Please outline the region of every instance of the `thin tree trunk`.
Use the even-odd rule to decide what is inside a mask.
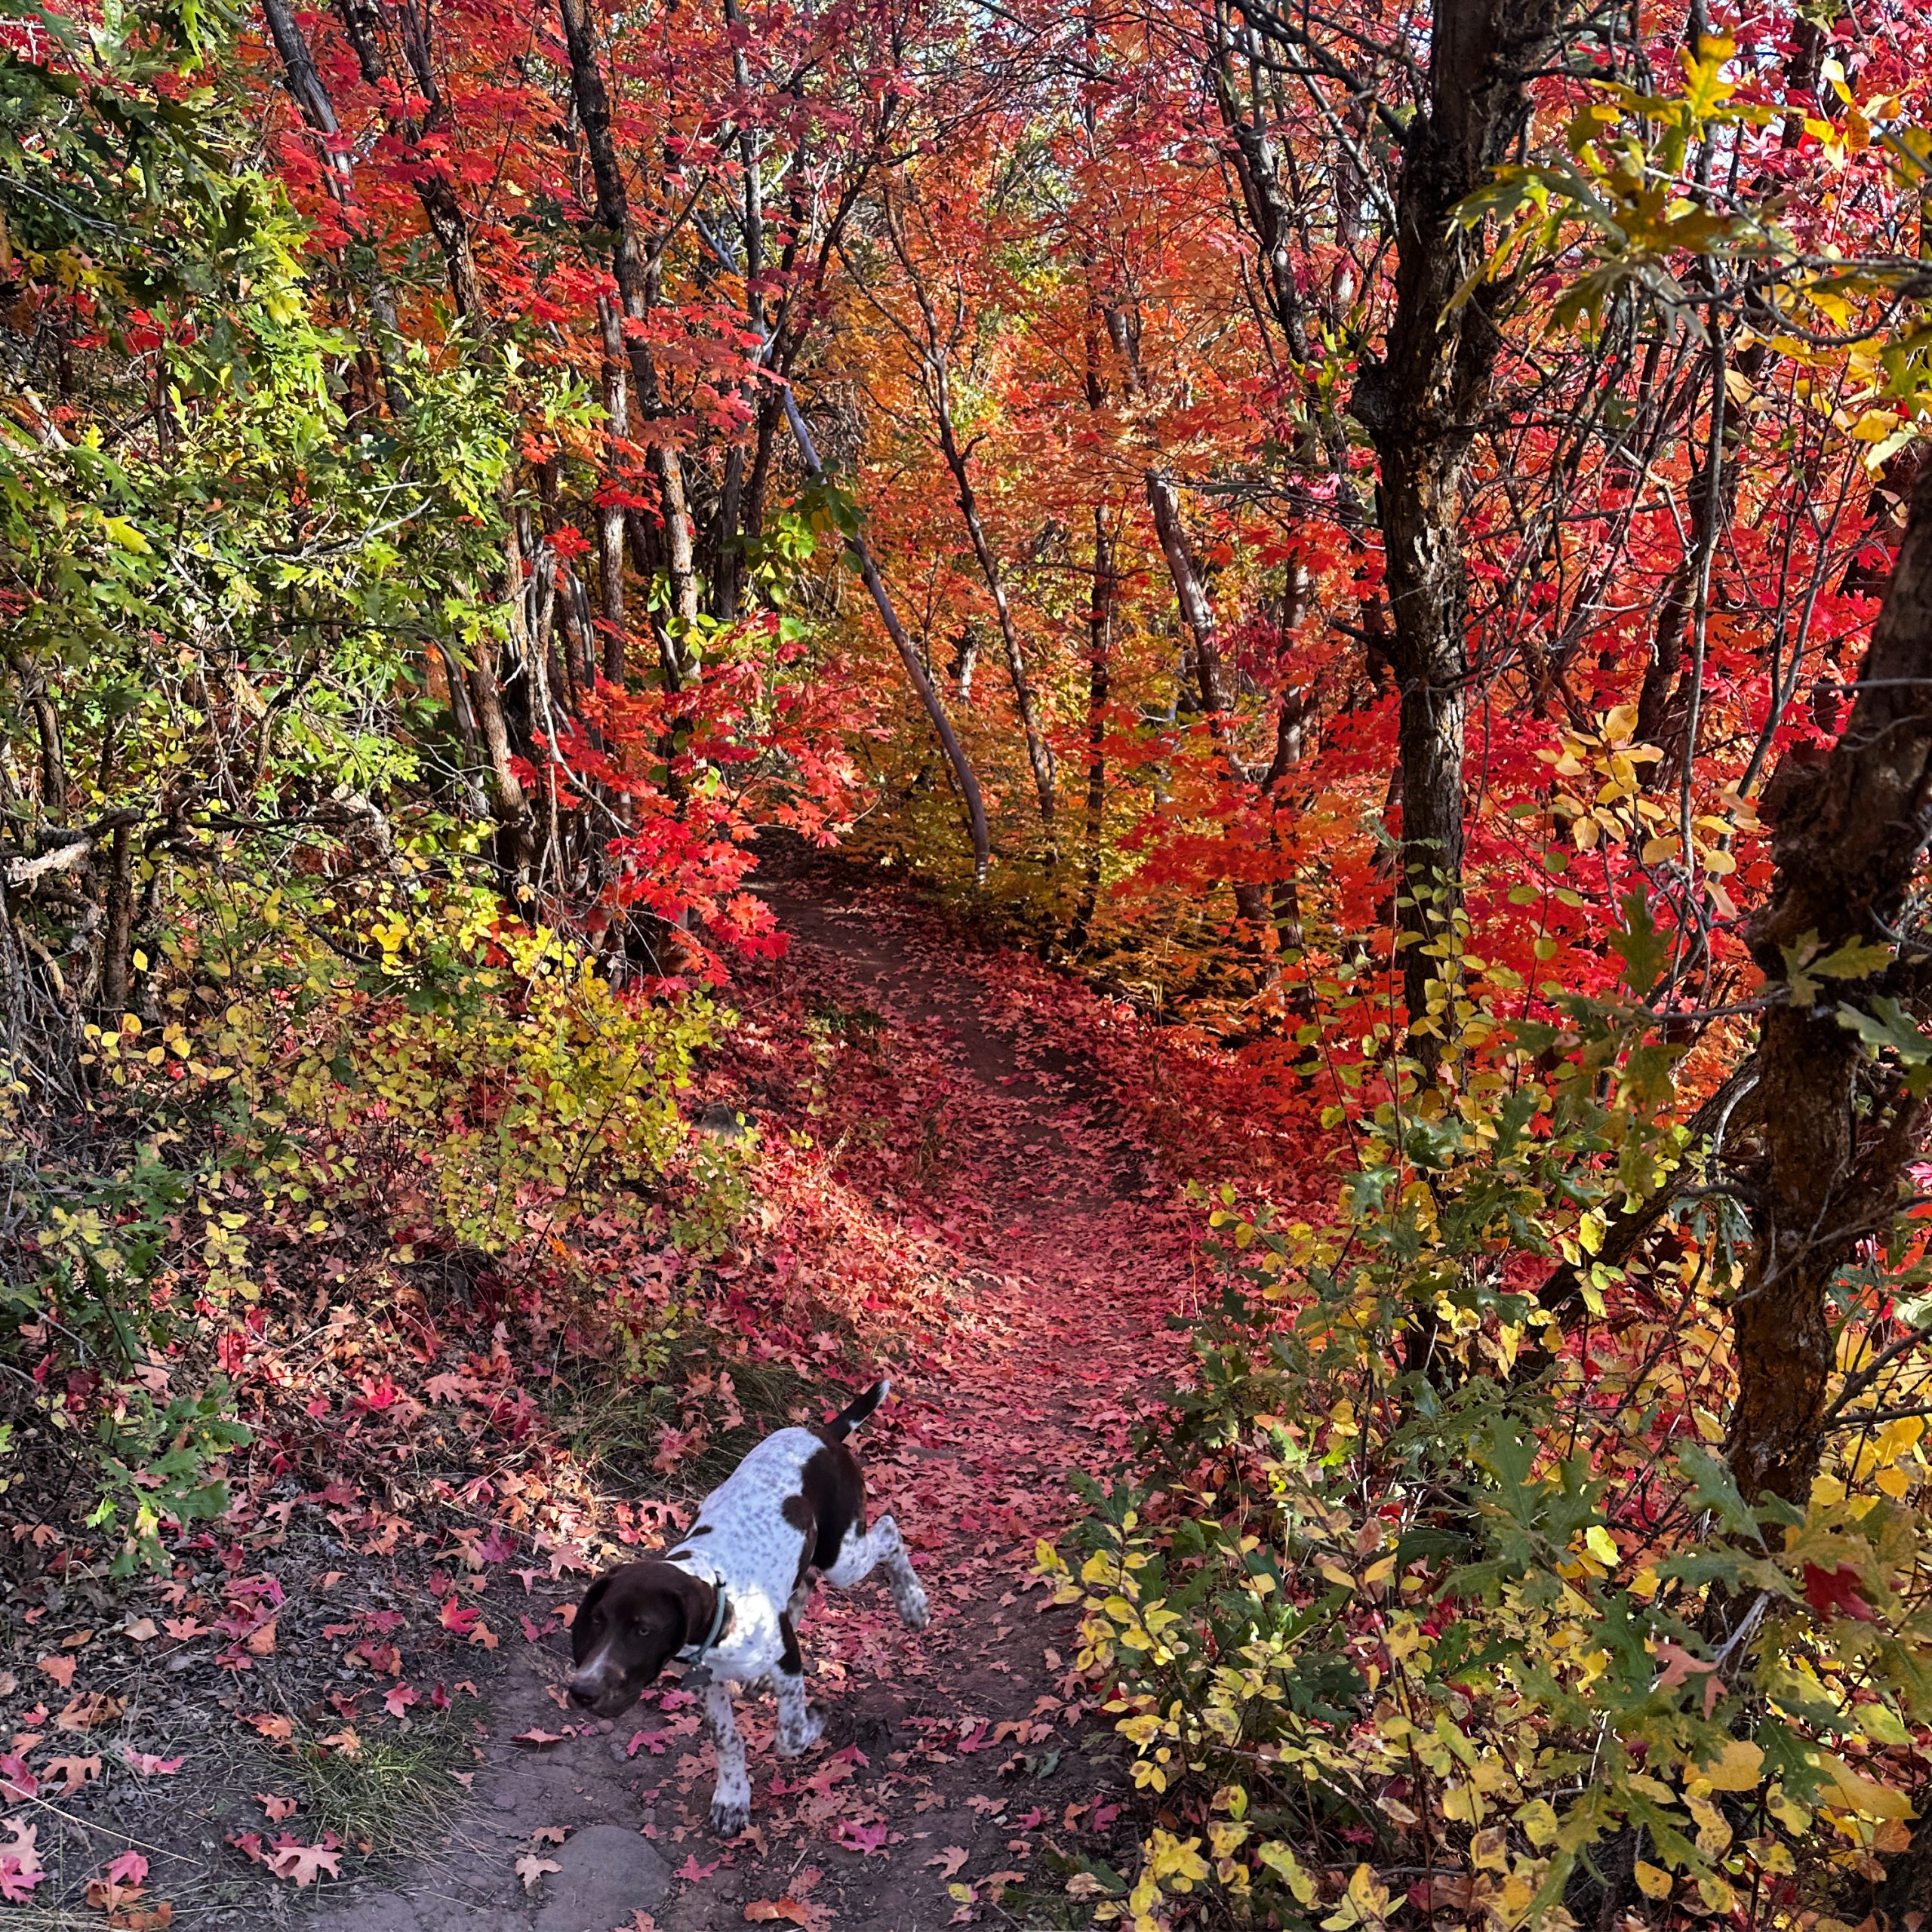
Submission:
[[[599,597],[603,625],[602,674],[609,683],[621,690],[626,672],[626,624],[624,572],[624,509],[614,502],[598,506]],[[598,296],[598,309],[603,357],[603,398],[608,422],[607,491],[620,481],[622,448],[630,434],[621,322],[616,307],[605,296]]]
[[[1075,950],[1084,946],[1097,906],[1103,864],[1106,766],[1105,751],[1106,715],[1111,700],[1111,651],[1118,586],[1112,544],[1103,505],[1094,508],[1094,566],[1090,598],[1088,650],[1088,765],[1083,838],[1084,872],[1081,895],[1069,937]]]
[[[1739,1386],[1727,1450],[1738,1485],[1747,1498],[1770,1493],[1801,1505],[1808,1494],[1820,1453],[1832,1353],[1825,1291],[1860,1241],[1887,1228],[1898,1206],[1906,1167],[1923,1140],[1927,1103],[1909,1096],[1897,1072],[1869,1058],[1841,1017],[1841,1002],[1871,992],[1856,982],[1836,979],[1816,987],[1809,1003],[1776,1005],[1765,1015],[1758,1054],[1764,1174],[1752,1213],[1755,1248],[1732,1315]],[[1786,755],[1764,793],[1776,868],[1770,899],[1749,931],[1752,953],[1774,985],[1786,979],[1789,956],[1801,948],[1828,954],[1848,943],[1890,945],[1932,832],[1932,465],[1915,488],[1910,515],[1846,728],[1822,764],[1797,751]]]
[[[983,882],[990,865],[990,843],[983,796],[978,781],[927,669],[898,617],[864,537],[855,532],[848,538],[848,549],[906,672],[939,737],[968,810],[977,881]],[[783,394],[786,417],[808,476],[814,482],[823,482],[824,472],[808,428],[788,386]]]
[[[1179,611],[1188,630],[1201,702],[1213,743],[1238,782],[1253,777],[1241,764],[1229,726],[1233,697],[1220,653],[1217,616],[1186,531],[1177,487],[1168,470],[1152,466],[1143,472],[1143,485],[1157,537],[1174,588]],[[1140,399],[1145,392],[1136,335],[1124,310],[1110,306],[1103,311],[1107,331],[1122,364],[1130,394]],[[1254,943],[1259,944],[1269,916],[1268,888],[1259,881],[1236,880],[1232,885],[1238,914]]]
[[[597,224],[615,238],[612,267],[626,325],[642,325],[658,303],[658,265],[640,248],[611,126],[609,98],[599,63],[588,0],[558,0],[571,69],[573,95],[584,135],[595,192]],[[660,432],[648,441],[648,462],[659,490],[666,568],[674,619],[688,626],[699,614],[690,513],[681,457]],[[645,420],[662,420],[663,398],[655,365],[641,327],[626,326],[623,331],[641,412]],[[681,669],[673,640],[660,638],[668,671],[681,682]]]
[[[1411,120],[1404,141],[1397,208],[1396,303],[1383,360],[1364,369],[1352,402],[1380,460],[1377,498],[1392,626],[1385,645],[1398,681],[1403,818],[1398,915],[1412,1050],[1428,1069],[1437,1064],[1442,1041],[1429,1017],[1429,996],[1459,907],[1464,841],[1463,774],[1466,726],[1467,578],[1459,536],[1463,472],[1477,420],[1489,395],[1499,340],[1488,288],[1457,300],[1483,251],[1482,238],[1454,220],[1452,211],[1506,158],[1528,122],[1527,76],[1546,64],[1560,14],[1559,0],[1435,0],[1427,103]]]
[[[936,377],[935,410],[942,454],[953,478],[961,512],[974,551],[995,608],[1005,657],[1035,783],[1042,829],[1048,841],[1049,863],[1054,857],[1055,771],[1053,755],[1040,727],[1035,697],[1027,673],[1002,574],[983,527],[965,457],[959,447],[952,422],[949,398],[942,373]]]
[[[426,45],[406,14],[401,36],[417,95],[426,105],[421,119],[392,107],[385,107],[389,124],[413,155],[412,177],[424,215],[444,256],[454,307],[460,320],[479,333],[487,329],[488,315],[466,217],[438,155],[423,151],[428,137],[447,134],[451,122]],[[372,0],[337,0],[337,9],[364,80],[386,103],[398,99],[403,91],[394,88],[381,54],[377,11]]]

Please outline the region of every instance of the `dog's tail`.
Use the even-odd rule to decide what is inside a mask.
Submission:
[[[890,1379],[881,1378],[852,1402],[824,1427],[823,1432],[831,1441],[841,1442],[868,1420],[891,1391]]]

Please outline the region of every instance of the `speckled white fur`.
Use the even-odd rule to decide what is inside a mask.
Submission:
[[[778,1704],[777,1752],[782,1756],[800,1755],[822,1736],[823,1722],[807,1703],[803,1675],[785,1672],[780,1614],[789,1614],[795,1628],[809,1592],[801,1574],[803,1534],[783,1514],[783,1503],[801,1494],[804,1463],[824,1446],[820,1437],[802,1428],[778,1430],[754,1447],[725,1481],[706,1498],[691,1527],[672,1546],[666,1560],[721,1589],[731,1610],[728,1628],[703,1660],[711,1675],[705,1704],[715,1742],[718,1774],[711,1812],[714,1830],[733,1836],[747,1823],[751,1795],[744,1748],[732,1715],[731,1684],[768,1681]],[[909,1629],[921,1629],[928,1620],[928,1604],[892,1517],[884,1515],[863,1534],[851,1530],[825,1580],[836,1588],[848,1589],[882,1566],[900,1617]]]

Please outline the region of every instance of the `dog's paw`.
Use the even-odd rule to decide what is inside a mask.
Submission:
[[[803,1724],[794,1731],[781,1726],[774,1745],[775,1754],[781,1758],[790,1758],[803,1755],[823,1740],[825,1729],[823,1717],[816,1708],[808,1708]]]
[[[710,1821],[713,1832],[724,1838],[734,1838],[746,1829],[749,1821],[749,1798],[730,1798],[715,1796],[711,1807]]]
[[[915,1586],[897,1598],[897,1607],[903,1623],[909,1629],[919,1630],[927,1626],[930,1617],[928,1600],[923,1589]]]

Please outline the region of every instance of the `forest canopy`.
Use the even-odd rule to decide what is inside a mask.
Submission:
[[[920,1342],[951,1318],[888,1263],[831,1305],[771,1299],[712,1267],[779,1226],[812,1123],[774,1105],[762,1151],[702,1128],[698,1101],[786,940],[759,884],[775,854],[840,848],[864,880],[910,880],[979,945],[1029,953],[1114,1018],[1099,1065],[1197,1204],[1203,1294],[1174,1309],[1181,1371],[1035,1553],[1140,1807],[1132,1859],[1068,1854],[1066,1902],[1124,1925],[1820,1924],[1931,1907],[1932,1551],[1926,1544],[1932,782],[1932,20],[1912,2],[1383,0],[1346,17],[1258,0],[982,7],[915,0],[51,5],[7,0],[0,28],[0,1487],[28,1594],[81,1576],[137,1589],[327,1456],[291,1422],[309,1395],[260,1354],[302,1332],[303,1242],[349,1240],[353,1269],[460,1268],[475,1328],[521,1380],[491,1427],[538,1427],[525,1368],[565,1334],[584,1374],[676,1377],[694,1336],[804,1363]],[[427,1292],[405,1285],[368,1317],[402,1359]],[[800,1054],[852,1048],[820,1015]]]

